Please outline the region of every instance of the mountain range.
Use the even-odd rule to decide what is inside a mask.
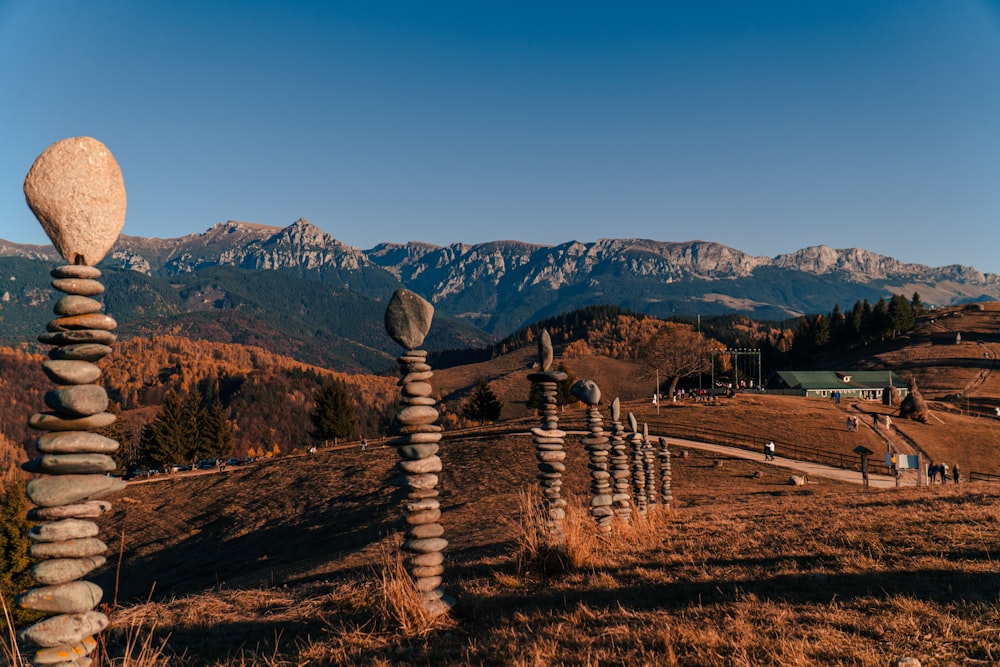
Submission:
[[[515,241],[439,246],[418,242],[381,244],[367,251],[349,246],[302,219],[284,228],[234,221],[217,224],[204,232],[166,240],[122,235],[101,265],[107,286],[106,310],[117,318],[123,335],[161,332],[258,344],[310,361],[350,370],[386,367],[398,351],[381,329],[385,302],[402,285],[430,300],[436,306],[435,326],[427,340],[429,350],[477,346],[538,320],[589,305],[612,304],[657,316],[722,314],[737,311],[758,319],[783,320],[808,313],[830,312],[835,303],[846,309],[859,300],[917,293],[928,307],[972,301],[1000,300],[1000,274],[985,274],[965,265],[935,267],[906,263],[858,248],[840,249],[817,246],[774,257],[754,256],[717,243],[703,241],[669,242],[638,239],[605,239],[548,246]],[[51,314],[48,269],[62,261],[52,247],[0,242],[0,341],[31,340]]]

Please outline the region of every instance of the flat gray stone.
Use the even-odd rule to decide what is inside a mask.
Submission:
[[[103,592],[99,586],[87,581],[76,581],[68,583],[29,589],[18,597],[16,603],[21,608],[46,612],[63,613],[82,613],[92,610],[101,600]]]
[[[405,426],[410,425],[415,425],[430,424],[436,421],[439,416],[439,412],[432,406],[412,405],[402,409],[397,413],[395,418],[398,423]]]
[[[420,347],[432,323],[434,308],[430,303],[412,291],[405,289],[399,289],[393,294],[385,313],[384,321],[386,330],[389,335],[395,342],[408,350],[414,350]]]
[[[49,542],[96,537],[100,531],[98,525],[91,521],[75,519],[65,519],[34,525],[28,531],[28,538],[39,542]]]
[[[440,523],[433,522],[417,525],[413,525],[408,528],[405,534],[406,539],[426,539],[440,537],[444,534],[444,528]]]
[[[99,518],[111,511],[112,505],[109,501],[99,500],[91,500],[86,502],[52,507],[35,507],[28,511],[27,518],[33,521],[47,521],[68,518]]]
[[[27,495],[33,504],[45,507],[50,507],[73,504],[81,501],[104,497],[123,489],[128,485],[122,480],[105,475],[70,475],[48,476],[29,481],[26,486]]]
[[[36,448],[43,453],[59,454],[82,453],[112,453],[118,450],[120,444],[112,439],[93,432],[81,431],[66,431],[62,432],[51,432],[41,436],[36,443]]]
[[[58,413],[74,417],[85,417],[104,412],[108,408],[109,399],[104,387],[93,384],[82,384],[63,387],[45,392],[44,401],[47,406]]]
[[[442,471],[442,463],[440,457],[433,455],[425,458],[410,460],[405,459],[397,462],[398,469],[405,473],[410,474],[434,473]]]
[[[127,201],[122,173],[113,155],[103,143],[90,137],[71,137],[52,144],[32,164],[24,183],[24,193],[29,206],[58,251],[69,264],[97,265],[112,247],[124,225]]]
[[[62,614],[44,619],[21,631],[18,635],[20,639],[42,647],[52,647],[77,642],[88,636],[95,635],[108,627],[109,619],[102,612],[90,611],[85,613],[75,614]]]
[[[439,509],[440,505],[439,501],[435,499],[426,499],[404,504],[405,511],[410,512],[415,512],[434,509]]]
[[[42,363],[42,369],[49,379],[58,384],[88,384],[94,382],[101,377],[102,372],[99,366],[88,361],[54,360],[49,359]]]
[[[438,522],[441,516],[441,511],[438,509],[429,509],[416,512],[411,512],[407,513],[405,520],[407,524],[418,525]]]
[[[58,475],[77,474],[107,473],[112,472],[116,469],[117,465],[113,458],[103,454],[82,453],[78,454],[45,454],[39,460],[39,472]]]
[[[435,565],[437,566],[423,567],[415,567],[410,570],[411,575],[416,578],[423,578],[435,576],[440,576],[444,571],[443,565]]]
[[[84,664],[89,664],[89,655],[97,648],[97,643],[94,637],[86,637],[78,642],[52,647],[43,648],[35,652],[30,660],[35,667],[64,667],[68,665],[74,667]]]
[[[574,383],[570,389],[570,393],[579,400],[590,406],[596,405],[600,402],[601,396],[601,392],[598,386],[594,381],[587,379],[581,379]]]
[[[50,271],[50,275],[54,278],[62,279],[64,278],[97,279],[101,277],[102,273],[97,267],[77,264],[60,265],[54,268]]]
[[[429,538],[427,539],[405,540],[402,545],[402,549],[406,551],[423,554],[442,551],[446,548],[448,544],[447,540],[440,538]]]
[[[613,422],[620,422],[621,412],[620,400],[618,396],[614,398],[611,404],[611,418]]]
[[[107,545],[101,540],[94,538],[85,538],[81,539],[69,540],[55,542],[38,542],[29,546],[28,552],[31,557],[40,559],[87,558],[101,555],[107,552]]]
[[[113,331],[117,326],[116,321],[108,315],[100,313],[90,313],[54,319],[47,323],[46,327],[47,331],[54,332],[77,330],[86,330],[91,329],[107,331]]]
[[[409,568],[420,567],[427,567],[436,566],[442,564],[444,560],[444,557],[440,550],[423,553],[417,553],[409,556],[405,559],[405,563]]]
[[[63,346],[72,345],[93,344],[109,346],[117,342],[117,336],[111,332],[94,329],[87,329],[83,330],[74,330],[62,331],[51,333],[44,333],[37,336],[37,340],[43,344]]]
[[[401,392],[404,396],[423,397],[427,397],[431,395],[433,389],[430,383],[422,381],[411,381],[403,385]]]
[[[76,295],[68,295],[59,299],[53,307],[53,312],[57,315],[65,317],[97,313],[103,310],[103,304],[99,301],[88,297]]]
[[[409,488],[419,490],[425,490],[434,489],[438,482],[438,475],[428,473],[426,474],[408,474],[403,477],[404,485]]]
[[[405,459],[422,459],[436,454],[441,447],[435,443],[419,444],[413,444],[397,445],[396,449],[399,456]]]
[[[104,285],[96,280],[71,278],[57,278],[51,282],[52,287],[58,290],[69,294],[81,296],[95,296],[103,294],[106,291]]]
[[[83,578],[89,573],[105,564],[106,559],[102,554],[89,557],[71,558],[56,558],[44,560],[34,565],[30,571],[32,578],[38,583],[44,585],[54,585],[68,582]]]
[[[69,345],[53,349],[49,353],[50,359],[57,360],[75,360],[95,362],[112,353],[112,348],[106,344],[90,343],[82,343]]]
[[[116,416],[112,413],[102,412],[87,416],[73,418],[54,413],[36,413],[30,417],[28,423],[30,427],[38,430],[57,431],[83,431],[104,428],[116,422]]]

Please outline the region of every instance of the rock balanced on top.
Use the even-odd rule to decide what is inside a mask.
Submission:
[[[611,447],[609,438],[604,434],[602,417],[597,407],[600,401],[601,393],[597,384],[590,380],[585,379],[575,382],[571,388],[571,394],[587,406],[587,422],[589,433],[581,441],[589,455],[589,467],[591,478],[590,512],[597,525],[599,532],[610,532],[612,528],[612,521],[615,513],[613,507],[613,492],[610,480],[609,463]]]
[[[558,543],[564,540],[564,523],[567,501],[561,496],[562,476],[565,466],[564,440],[566,433],[558,428],[558,383],[568,378],[564,372],[550,370],[554,355],[549,333],[543,329],[538,336],[538,364],[540,371],[528,374],[528,380],[539,387],[541,395],[541,426],[531,428],[538,464],[538,478],[542,494],[542,510],[549,538]]]
[[[95,363],[113,350],[115,321],[101,312],[104,304],[95,298],[105,292],[97,265],[114,243],[124,223],[126,199],[121,173],[111,153],[100,142],[85,136],[58,141],[41,154],[30,169],[23,186],[28,204],[68,264],[51,270],[53,288],[66,294],[53,306],[56,316],[37,340],[52,347],[42,369],[57,386],[45,394],[44,401],[49,410],[30,416],[28,425],[44,432],[35,445],[41,456],[26,463],[23,468],[40,476],[27,483],[27,498],[36,506],[28,512],[28,519],[39,522],[29,530],[29,556],[38,560],[30,572],[38,586],[20,594],[17,605],[51,615],[20,632],[19,638],[38,647],[31,660],[38,665],[88,665],[97,642],[94,636],[108,625],[107,617],[95,609],[103,595],[101,588],[81,578],[105,563],[106,544],[97,538],[99,526],[91,520],[109,512],[111,503],[100,499],[125,487],[124,481],[106,475],[117,467],[111,455],[119,444],[92,431],[113,424],[116,416],[106,411],[109,403],[105,389],[96,383],[102,373]]]
[[[427,351],[414,349],[422,344],[432,322],[434,307],[417,294],[401,288],[393,294],[385,314],[385,328],[390,337],[407,350],[397,359],[402,377],[400,381],[402,406],[395,416],[393,428],[394,438],[388,443],[396,447],[398,455],[397,469],[401,474],[399,482],[406,495],[403,509],[406,527],[402,549],[407,554],[405,564],[413,579],[415,588],[426,610],[433,616],[444,614],[450,609],[452,602],[441,587],[444,570],[443,552],[448,543],[443,537],[444,529],[440,522],[441,514],[437,488],[438,476],[442,469],[441,459],[437,456],[442,427],[435,423],[439,417],[430,382],[433,373],[430,365],[426,363]]]
[[[631,488],[630,481],[631,477],[628,454],[624,436],[625,431],[621,421],[621,411],[620,400],[617,396],[611,403],[611,416],[612,420],[610,436],[611,452],[610,464],[613,483],[613,507],[616,515],[626,520],[631,519]]]

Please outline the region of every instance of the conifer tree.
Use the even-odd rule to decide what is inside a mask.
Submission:
[[[33,584],[29,571],[31,560],[27,553],[29,542],[27,535],[30,526],[26,516],[27,503],[22,483],[15,480],[8,480],[0,496],[0,591],[9,610],[11,610],[15,621],[25,621],[40,616],[36,612],[32,612],[15,607],[12,600],[16,594],[30,588]],[[4,619],[0,616],[0,629],[6,625]]]
[[[147,458],[155,465],[166,466],[178,464],[191,459],[194,455],[197,445],[197,431],[195,427],[196,422],[192,418],[184,400],[173,391],[167,393],[156,417],[144,428],[141,440],[141,446]]]
[[[212,459],[225,458],[231,455],[234,449],[234,431],[232,422],[228,417],[217,394],[207,408],[202,408],[200,412],[201,417],[198,426],[199,439],[200,445],[199,455],[204,458]]]
[[[466,418],[483,423],[499,419],[502,407],[502,403],[496,395],[490,388],[485,377],[480,377],[476,386],[463,407],[462,412]]]
[[[349,436],[354,430],[355,424],[355,413],[344,383],[337,381],[330,381],[319,388],[314,399],[314,407],[309,416],[314,428],[313,434],[316,438],[326,441],[332,439],[336,442],[340,438]]]

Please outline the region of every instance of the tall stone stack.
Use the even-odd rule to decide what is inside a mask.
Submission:
[[[631,479],[635,509],[641,516],[646,516],[648,507],[648,500],[646,490],[646,475],[642,436],[638,431],[638,425],[636,419],[632,413],[628,413],[627,419],[631,433],[628,438],[631,452]]]
[[[19,638],[38,647],[30,661],[34,665],[81,666],[92,664],[91,654],[98,644],[95,636],[109,624],[106,616],[95,609],[104,594],[100,587],[82,578],[105,563],[106,544],[97,538],[99,527],[93,520],[110,511],[111,503],[100,499],[126,487],[123,481],[106,475],[117,467],[110,454],[118,449],[119,444],[92,431],[113,424],[116,416],[106,411],[109,403],[105,389],[96,383],[102,373],[96,362],[113,351],[115,320],[102,313],[103,304],[95,298],[105,292],[96,265],[109,251],[124,224],[126,199],[121,171],[109,150],[95,138],[79,137],[58,141],[43,152],[28,171],[24,186],[27,203],[68,265],[54,268],[52,286],[65,294],[54,305],[55,318],[37,340],[52,347],[42,368],[56,386],[43,397],[49,410],[32,415],[27,423],[33,428],[44,432],[35,445],[41,456],[26,463],[25,469],[40,476],[28,482],[26,492],[34,507],[27,513],[31,522],[29,556],[38,560],[30,570],[36,586],[20,594],[17,605],[50,615],[20,632]]]
[[[630,471],[628,453],[624,435],[625,430],[620,420],[620,401],[617,396],[611,403],[611,413],[612,419],[610,440],[611,452],[610,464],[613,483],[613,508],[616,515],[628,521],[631,517],[631,500]]]
[[[543,512],[550,538],[558,542],[563,539],[563,526],[567,502],[561,495],[562,473],[565,469],[564,432],[558,428],[558,405],[557,394],[559,382],[566,380],[567,376],[564,372],[550,370],[554,355],[549,333],[542,329],[538,338],[539,371],[528,375],[528,380],[538,386],[542,397],[540,411],[541,427],[531,428],[538,466],[538,479],[542,494]]]
[[[657,491],[656,460],[656,450],[650,438],[647,423],[643,423],[642,436],[643,469],[646,477],[645,485],[647,497],[647,504],[652,507],[658,504]]]
[[[666,438],[660,436],[659,441],[659,459],[660,479],[661,483],[660,490],[661,500],[663,505],[668,508],[672,506],[672,481],[671,464],[670,460],[671,456]]]
[[[422,344],[431,324],[434,310],[432,305],[417,294],[401,288],[393,294],[385,314],[385,328],[392,339],[407,350],[397,360],[402,377],[400,381],[402,406],[395,416],[393,430],[394,438],[388,443],[396,447],[399,458],[396,469],[402,474],[398,481],[406,495],[403,508],[406,527],[402,549],[406,554],[404,563],[413,579],[415,588],[427,611],[434,617],[448,612],[452,602],[442,588],[444,565],[443,551],[449,543],[443,538],[444,528],[439,522],[441,515],[437,486],[442,463],[438,455],[442,426],[435,424],[439,417],[430,382],[433,372],[426,362],[427,351],[415,349]]]
[[[611,446],[609,438],[604,434],[603,419],[597,407],[602,396],[598,385],[592,381],[584,379],[576,382],[571,388],[571,394],[587,405],[587,422],[589,434],[581,441],[588,453],[591,484],[590,512],[597,525],[599,532],[611,532],[614,514],[612,489],[609,463]]]

